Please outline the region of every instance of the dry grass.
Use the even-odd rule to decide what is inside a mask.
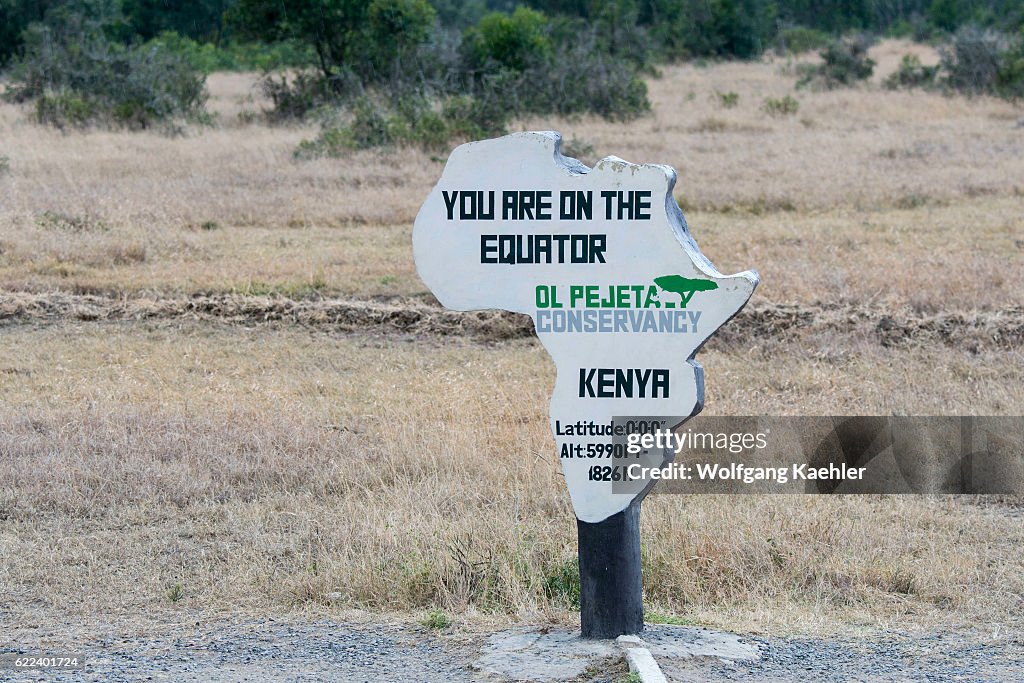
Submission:
[[[0,587],[8,599],[0,614],[12,630],[52,623],[187,613],[450,609],[477,619],[573,619],[563,585],[574,555],[575,532],[546,417],[554,368],[532,340],[478,343],[467,338],[333,332],[335,319],[301,328],[263,324],[243,310],[230,325],[180,314],[94,323],[91,308],[41,322],[29,315],[0,325]],[[1024,304],[1018,280],[1024,268],[1024,142],[1014,124],[1021,111],[1001,101],[882,91],[877,83],[909,47],[887,42],[874,50],[881,65],[875,84],[850,92],[800,93],[796,116],[771,118],[760,109],[764,98],[794,94],[785,62],[670,67],[651,86],[654,114],[626,127],[595,120],[526,122],[526,127],[555,127],[606,154],[674,164],[680,171],[679,197],[704,251],[726,272],[755,266],[765,278],[756,303],[791,302],[801,307],[862,306],[928,316],[986,309],[989,322]],[[0,106],[0,155],[10,156],[10,172],[0,175],[0,282],[6,300],[44,302],[50,292],[110,294],[100,308],[174,307],[198,293],[236,292],[245,295],[392,297],[422,294],[409,249],[411,221],[442,167],[421,152],[359,153],[346,160],[294,161],[291,152],[312,128],[272,128],[237,115],[262,106],[248,75],[211,78],[220,125],[179,138],[106,132],[66,135],[29,125],[11,105]],[[778,631],[961,627],[983,622],[1021,631],[1024,526],[1016,508],[965,499],[655,496],[644,504],[646,598],[655,611],[733,628]],[[704,350],[709,412],[745,414],[1021,414],[1024,409],[1024,358],[1015,344],[956,345],[924,341],[890,346],[860,323],[721,341]],[[723,109],[714,92],[739,92],[738,107]],[[181,583],[182,599],[171,603],[167,589]]]
[[[999,309],[1024,304],[1024,296],[1013,273],[1024,269],[1024,202],[1018,197],[993,197],[936,206],[868,211],[840,209],[818,212],[772,211],[721,213],[690,212],[689,218],[704,250],[723,271],[732,273],[754,265],[764,277],[759,298],[782,302],[838,302],[912,306],[925,310]],[[142,291],[304,295],[312,294],[356,296],[415,295],[425,291],[413,268],[409,225],[287,226],[238,227],[218,222],[206,229],[198,222],[171,232],[157,224],[125,228],[104,221],[77,231],[59,229],[42,213],[0,232],[0,283],[9,290],[46,291],[58,288],[79,292],[138,292]],[[95,223],[94,214],[63,214],[87,226]]]
[[[539,345],[528,341],[489,346],[411,338],[340,336],[283,328],[88,323],[7,329],[0,354],[0,451],[5,463],[0,480],[0,581],[18,624],[60,615],[132,615],[176,609],[325,612],[349,607],[410,612],[434,607],[561,621],[571,603],[558,583],[573,564],[574,528],[548,426],[546,406],[554,371]],[[648,602],[655,611],[742,629],[825,631],[859,626],[925,627],[982,621],[1017,628],[1024,586],[1018,549],[1024,535],[1020,519],[964,501],[914,498],[656,497],[644,504],[645,562]],[[744,354],[709,352],[702,356],[710,378],[708,412],[1020,413],[1024,406],[1020,353],[992,352],[969,361],[952,349],[881,350],[840,361],[801,359],[797,348],[783,347]],[[166,590],[180,582],[184,599],[171,604]],[[755,389],[739,388],[759,377]]]
[[[795,117],[771,118],[760,109],[763,99],[792,93],[795,79],[781,62],[666,67],[663,78],[650,82],[654,113],[626,127],[597,120],[524,122],[524,127],[555,128],[594,147],[595,154],[674,164],[681,174],[677,193],[701,246],[724,272],[756,267],[766,276],[759,296],[776,301],[874,301],[997,309],[1024,301],[1011,273],[1024,268],[1024,143],[1015,124],[1021,110],[1001,100],[952,98],[919,92],[888,92],[874,84],[865,89],[795,93],[801,104]],[[0,177],[0,286],[17,290],[228,292],[353,295],[422,293],[408,247],[412,220],[442,166],[416,150],[358,153],[345,160],[294,161],[292,151],[314,128],[276,128],[240,122],[236,114],[265,106],[253,88],[253,76],[213,75],[211,108],[220,114],[220,125],[176,140],[154,134],[91,133],[67,135],[28,124],[19,108],[0,106],[0,153],[10,157],[10,172]],[[900,54],[922,49],[891,41],[876,48],[879,79],[896,67]],[[54,213],[86,227],[80,230],[58,229],[46,218]],[[715,92],[738,92],[738,106],[726,110]]]

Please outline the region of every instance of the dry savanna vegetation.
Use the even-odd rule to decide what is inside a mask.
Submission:
[[[416,211],[441,171],[443,160],[413,149],[355,152],[343,159],[296,160],[292,153],[313,127],[270,127],[253,114],[263,106],[250,76],[214,74],[209,81],[217,123],[174,138],[146,132],[61,132],[36,126],[13,104],[0,109],[0,432],[0,622],[13,632],[44,632],[65,621],[90,626],[237,613],[329,615],[355,610],[416,615],[438,608],[468,625],[510,620],[573,621],[575,526],[546,419],[554,367],[520,321],[506,317],[445,316],[427,296],[413,266],[409,236]],[[1024,138],[1020,106],[1001,100],[879,88],[906,51],[936,61],[928,49],[889,41],[875,47],[876,81],[856,89],[793,92],[792,65],[784,61],[670,66],[649,83],[653,112],[628,126],[592,119],[523,121],[522,128],[555,128],[586,162],[604,155],[671,164],[680,171],[676,193],[699,245],[724,273],[757,268],[764,279],[747,312],[698,356],[707,370],[707,412],[721,414],[1021,414],[1024,409]],[[1018,500],[926,497],[654,497],[643,504],[644,567],[649,617],[771,633],[986,627],[987,635],[1020,633],[1024,611],[1024,520]],[[789,115],[764,103],[788,96],[799,102]]]

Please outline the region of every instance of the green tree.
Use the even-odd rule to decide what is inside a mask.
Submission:
[[[21,49],[23,45],[23,39],[22,34],[29,24],[42,21],[48,9],[56,4],[56,0],[0,0],[0,67],[6,65]]]
[[[950,32],[955,31],[960,25],[966,21],[969,15],[969,8],[963,0],[933,0],[928,10],[929,19],[937,27]]]
[[[230,24],[247,37],[267,42],[292,40],[312,46],[317,58],[317,66],[329,83],[337,89],[344,87],[346,73],[353,74],[362,82],[379,81],[389,76],[395,60],[409,53],[425,40],[436,17],[435,11],[426,0],[276,0],[239,0],[229,13]]]
[[[646,0],[641,5],[638,17],[639,24],[647,29],[665,59],[680,59],[698,56],[715,56],[749,58],[759,55],[776,35],[776,4],[770,0]]]
[[[166,31],[172,31],[197,41],[219,44],[223,38],[225,25],[224,16],[233,4],[235,0],[178,0],[172,3],[165,0],[122,0],[122,10],[129,26],[135,34],[145,40],[151,39]]]
[[[382,70],[407,67],[408,58],[416,52],[417,48],[427,42],[436,19],[436,13],[432,6],[424,0],[374,0],[368,6],[367,47],[372,69]]]
[[[459,30],[463,30],[468,27],[475,24],[492,9],[484,0],[431,0],[431,5],[435,9],[440,23],[444,26]]]

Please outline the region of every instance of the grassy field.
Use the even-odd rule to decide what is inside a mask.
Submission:
[[[554,369],[537,341],[517,335],[370,324],[377,318],[431,309],[411,256],[411,222],[443,165],[420,151],[362,152],[345,159],[296,161],[291,152],[316,129],[269,127],[245,114],[263,106],[249,75],[217,75],[209,81],[220,124],[179,137],[98,131],[66,135],[32,125],[13,105],[0,105],[0,154],[10,161],[0,180],[0,590],[0,622],[15,632],[62,623],[90,624],[248,613],[338,614],[354,609],[413,616],[442,608],[467,625],[513,620],[572,622],[575,529],[546,419]],[[628,126],[593,120],[523,122],[523,128],[556,128],[588,163],[605,154],[675,165],[681,177],[676,191],[699,245],[724,273],[755,267],[764,277],[751,310],[799,312],[787,327],[745,321],[700,353],[707,375],[707,412],[718,414],[1023,414],[1024,356],[1020,350],[1024,263],[1024,111],[1003,101],[882,90],[877,83],[907,50],[934,61],[927,49],[891,42],[876,46],[877,82],[856,90],[793,93],[792,64],[776,62],[668,67],[650,84],[654,113]],[[654,617],[772,633],[971,627],[982,622],[1012,634],[1024,630],[1024,523],[1019,500],[909,497],[656,497],[643,504],[646,599]],[[971,328],[896,339],[877,333],[883,317]],[[801,102],[796,115],[773,119],[761,102],[790,93]],[[341,324],[324,310],[340,301],[369,311],[358,324]],[[309,309],[302,319],[273,313],[292,299]],[[738,106],[725,109],[715,92],[738,92]]]

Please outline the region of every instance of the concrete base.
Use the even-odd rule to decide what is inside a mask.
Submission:
[[[474,666],[478,670],[512,681],[552,682],[574,680],[589,670],[622,661],[625,655],[624,647],[614,640],[599,640],[583,639],[578,631],[573,632],[532,628],[519,628],[496,633],[489,638]],[[647,625],[641,636],[644,645],[657,661],[663,658],[686,659],[696,657],[710,657],[733,662],[758,660],[758,649],[735,635],[701,628],[664,625]]]

